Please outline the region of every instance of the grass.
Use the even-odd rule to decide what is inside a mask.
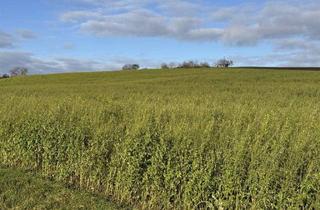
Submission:
[[[90,194],[66,188],[62,185],[58,183],[44,179],[30,172],[13,169],[4,168],[0,168],[0,209],[51,209],[93,209],[110,210],[121,209],[121,208],[101,198],[99,198]]]
[[[230,70],[202,70],[158,70],[88,73],[33,76],[0,80],[0,163],[10,167],[30,170],[41,175],[81,189],[109,197],[117,202],[135,206],[141,209],[193,209],[197,207],[212,206],[223,209],[311,209],[320,207],[320,108],[319,104],[320,92],[320,73],[311,71],[259,70],[234,69]]]

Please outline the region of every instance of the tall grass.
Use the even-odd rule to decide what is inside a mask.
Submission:
[[[0,161],[2,165],[33,170],[47,177],[65,182],[67,184],[111,197],[119,202],[126,203],[146,209],[194,209],[208,206],[225,209],[307,209],[320,207],[320,105],[320,73],[310,72],[237,70],[223,71],[203,70],[155,71],[104,73],[93,73],[35,76],[0,81]]]

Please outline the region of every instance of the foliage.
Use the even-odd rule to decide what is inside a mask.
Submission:
[[[118,202],[137,206],[141,209],[192,209],[208,206],[224,209],[314,209],[320,208],[320,109],[319,105],[320,89],[320,76],[319,72],[245,70],[235,69],[228,71],[196,70],[192,69],[179,71],[163,70],[136,71],[132,72],[86,73],[41,76],[19,77],[0,81],[0,163],[12,167],[28,169],[55,180],[60,180],[72,186],[109,196]]]
[[[122,70],[137,70],[141,67],[137,64],[127,64],[123,66]]]
[[[166,64],[168,63],[162,63],[161,65],[161,69],[170,69],[179,68],[183,69],[194,68],[210,68],[210,67],[209,63],[205,62],[201,62],[199,63],[196,61],[185,61],[179,64],[172,63]]]

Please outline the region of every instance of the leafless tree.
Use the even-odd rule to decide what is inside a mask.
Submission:
[[[28,69],[24,67],[16,67],[14,68],[9,71],[11,76],[13,77],[18,76],[26,76],[28,73]]]
[[[205,62],[201,62],[199,65],[200,68],[210,68],[210,67],[209,63]]]
[[[233,65],[233,61],[232,60],[228,60],[224,58],[225,59],[221,59],[217,61],[216,66],[216,67],[223,68],[227,68]]]
[[[179,65],[180,68],[197,68],[199,66],[197,62],[195,61],[186,61]]]
[[[172,62],[171,61],[168,65],[169,68],[172,69],[177,67],[176,63]]]

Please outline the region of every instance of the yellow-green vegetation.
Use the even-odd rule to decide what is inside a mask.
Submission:
[[[46,180],[30,172],[13,169],[4,168],[0,168],[0,209],[3,210],[9,209],[26,210],[32,209],[43,210],[57,209],[74,210],[86,209],[105,210],[113,210],[126,209],[112,204],[103,198],[99,198],[90,194],[66,188],[60,184],[55,182]]]
[[[58,180],[75,187],[110,197],[118,202],[146,209],[193,209],[208,206],[224,209],[305,209],[320,208],[320,72],[265,70],[157,70],[102,73],[87,73],[35,76],[0,80],[0,164],[7,166],[31,170],[51,179]]]

